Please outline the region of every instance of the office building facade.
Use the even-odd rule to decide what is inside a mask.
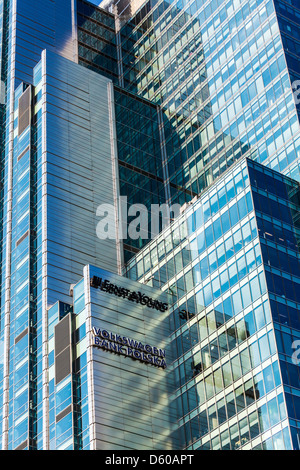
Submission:
[[[298,159],[299,153],[299,92],[297,50],[297,41],[299,30],[299,5],[279,2],[224,2],[220,0],[215,2],[135,2],[104,1],[100,4],[106,11],[116,14],[116,46],[119,69],[118,84],[124,89],[157,105],[159,112],[158,120],[160,131],[157,141],[160,145],[160,159],[163,163],[163,175],[165,191],[160,191],[159,203],[183,204],[191,201],[223,174],[235,161],[244,156],[264,164],[293,178],[298,179],[299,171]],[[87,34],[85,55],[90,58],[89,67],[95,70],[91,53],[91,37],[87,36],[98,10],[85,2],[81,2],[85,11],[86,24],[82,25]],[[140,169],[146,159],[142,152],[137,160],[133,148],[130,144],[125,148],[127,163],[132,165],[131,180],[140,181]],[[135,251],[132,241],[125,244],[125,263]],[[130,194],[135,194],[135,203],[140,202],[140,187],[136,181],[137,191],[130,187]],[[129,128],[125,123],[125,129],[120,129],[119,136],[128,139]],[[152,169],[147,187],[154,186]],[[151,194],[148,199],[148,204],[158,199]],[[120,143],[121,156],[125,147]],[[122,189],[121,195],[126,195],[126,189]],[[110,78],[116,83],[113,73]],[[97,35],[97,27],[92,34]]]
[[[176,377],[176,391],[173,398],[177,403],[180,416],[181,441],[188,450],[203,449],[290,449],[298,447],[297,415],[298,411],[299,366],[295,356],[299,334],[299,206],[299,184],[250,160],[245,160],[233,166],[232,170],[206,193],[173,224],[129,263],[127,274],[130,278],[160,286],[173,296],[170,318],[173,332],[172,337],[177,357],[173,365]]]
[[[171,405],[169,398],[174,390],[173,374],[170,365],[174,359],[170,342],[170,331],[168,313],[168,294],[96,267],[85,266],[82,280],[73,287],[73,306],[56,302],[49,311],[49,406],[50,449],[130,450],[134,448],[147,450],[172,449],[179,447],[177,427],[177,412],[175,404]],[[137,302],[140,295],[142,302]]]
[[[2,449],[178,448],[298,448],[298,366],[292,362],[291,346],[298,334],[297,276],[299,272],[297,231],[300,131],[297,104],[299,5],[269,1],[114,2],[103,1],[101,8],[83,0],[4,0],[0,2],[1,32],[1,99],[1,255],[0,388]],[[135,337],[126,323],[127,307],[100,299],[95,307],[82,301],[83,310],[75,310],[79,282],[85,282],[84,299],[94,297],[88,283],[89,269],[110,271],[110,276],[122,276],[128,289],[149,289],[149,296],[167,295],[169,315],[154,309],[153,323]],[[112,415],[105,417],[100,413],[109,392],[108,374],[117,373],[130,360],[131,375],[121,374],[126,390],[142,366],[143,386],[152,406],[150,415],[141,407],[144,420],[140,430],[134,416],[134,430],[124,422],[132,410],[130,400],[119,400],[124,426],[113,436]],[[101,314],[110,308],[114,324],[108,332],[163,350],[170,355],[166,369],[90,346],[91,328],[102,331]],[[165,230],[151,243],[152,236],[122,237],[123,215],[119,202],[124,200],[127,229],[136,213],[130,214],[132,206],[142,204],[149,212],[152,206],[180,204],[187,211]],[[98,230],[106,213],[114,233]],[[149,320],[148,306],[143,311],[133,310],[132,323],[139,314]],[[164,429],[157,424],[157,409],[165,416]],[[178,244],[169,239],[180,223]],[[258,173],[273,184],[261,188]],[[99,376],[108,386],[101,397]],[[80,397],[88,386],[88,401]],[[179,413],[176,427],[175,408]]]

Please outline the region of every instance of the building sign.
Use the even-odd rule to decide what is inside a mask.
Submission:
[[[129,300],[159,311],[164,312],[168,309],[168,304],[162,302],[158,300],[154,300],[150,297],[140,292],[130,291],[129,289],[115,285],[106,279],[103,280],[102,278],[97,276],[92,276],[90,283],[91,287],[98,288],[103,291]]]
[[[93,345],[99,348],[135,359],[145,363],[154,365],[162,368],[166,368],[165,354],[165,350],[148,345],[126,337],[93,327],[94,340]]]

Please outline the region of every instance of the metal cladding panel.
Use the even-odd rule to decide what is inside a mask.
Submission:
[[[62,351],[70,345],[71,332],[70,325],[70,316],[68,315],[62,319],[55,327],[55,356],[59,355]]]
[[[26,336],[28,333],[28,327],[24,329],[22,333],[21,333],[16,337],[14,341],[16,345],[24,336]]]
[[[18,135],[21,135],[24,130],[31,125],[31,98],[32,94],[31,91],[31,87],[28,87],[24,92],[19,99],[19,109],[18,130]]]
[[[55,326],[54,331],[54,345],[55,367],[55,383],[57,384],[71,373],[72,356],[71,333],[71,316],[72,315],[68,314]]]
[[[15,450],[17,451],[26,449],[28,446],[28,440],[26,440],[23,442],[17,447],[16,448]]]
[[[147,286],[97,268],[89,266],[85,269],[86,287],[90,293],[86,296],[87,330],[89,337],[89,379],[90,389],[89,393],[92,398],[90,419],[92,447],[96,449],[172,449],[178,448],[178,442],[172,432],[177,419],[177,413],[174,405],[169,398],[174,388],[173,373],[170,365],[174,357],[170,340],[170,332],[168,310],[164,310],[168,301],[167,294]],[[159,310],[153,307],[155,300],[165,307]],[[148,305],[136,301],[136,293],[143,303],[147,301]],[[101,287],[97,287],[97,278],[102,280]],[[166,362],[166,367],[162,367],[162,359]],[[107,332],[111,338],[106,339]],[[105,284],[107,290],[102,290]]]
[[[67,406],[62,412],[61,412],[57,415],[56,416],[56,420],[55,418],[56,423],[58,422],[66,416],[73,411],[72,405]]]
[[[67,348],[57,356],[55,356],[55,384],[57,384],[63,380],[65,378],[71,373],[71,348],[70,346]]]
[[[69,303],[69,285],[82,278],[82,268],[89,263],[118,271],[118,254],[115,240],[111,239],[100,240],[97,236],[97,225],[100,220],[96,209],[102,204],[109,204],[113,207],[115,202],[113,160],[113,146],[115,130],[114,123],[111,118],[113,105],[110,92],[112,84],[110,80],[51,52],[45,50],[42,56],[44,63],[44,84],[43,89],[45,129],[44,139],[45,149],[43,157],[45,178],[43,191],[46,210],[45,239],[48,248],[45,253],[47,276],[47,303],[52,305],[57,299]]]

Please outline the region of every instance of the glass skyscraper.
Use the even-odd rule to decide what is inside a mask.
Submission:
[[[297,428],[299,367],[292,357],[296,349],[294,343],[299,336],[299,184],[247,159],[239,163],[189,209],[129,264],[127,276],[148,283],[156,283],[173,296],[171,311],[172,337],[177,359],[173,363],[177,389],[173,397],[178,406],[180,417],[181,442],[189,449],[286,449],[297,448]]]
[[[1,0],[0,5],[1,135],[0,292],[0,409],[1,449],[108,449],[118,450],[141,449],[299,449],[300,381],[297,351],[300,339],[299,238],[300,125],[299,96],[300,5],[298,1],[256,0],[125,1],[103,0],[99,7],[84,0]],[[129,210],[143,206],[147,210],[164,205],[181,207],[181,213],[166,228],[161,215],[158,235],[152,237],[150,216],[137,237],[129,236],[136,213]],[[105,216],[114,233],[99,230]],[[124,222],[120,202],[128,216]],[[119,227],[129,229],[123,238]]]

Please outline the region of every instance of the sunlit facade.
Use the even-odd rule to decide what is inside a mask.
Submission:
[[[300,329],[299,308],[299,182],[300,128],[295,85],[299,79],[299,5],[276,0],[119,1],[104,0],[100,8],[84,0],[1,0],[0,5],[1,134],[0,287],[0,409],[1,449],[176,449],[299,448],[299,367],[293,355]],[[99,304],[90,309],[89,269],[109,272],[116,281],[163,296],[168,307],[147,330],[139,333],[144,340],[166,344],[170,355],[166,371],[135,361],[130,365],[133,383],[141,367],[146,397],[154,405],[149,416],[141,404],[142,429],[124,427],[112,432],[112,415],[102,420],[96,409],[104,409],[109,401],[109,383],[101,402],[96,374],[120,374],[125,358],[91,348],[91,317],[96,317],[97,329],[101,329]],[[150,211],[152,205],[180,204],[183,214],[156,238],[120,238],[118,228],[123,224],[118,212],[120,197],[126,197],[127,209],[141,203]],[[133,338],[133,323],[127,325],[125,304],[112,303],[116,317],[110,331]],[[113,222],[116,237],[100,237],[97,226],[107,207],[114,207]],[[130,400],[118,403],[124,419],[132,411]],[[164,427],[157,422],[158,409],[163,411]],[[135,311],[148,319],[148,310]],[[102,366],[102,353],[111,359]],[[55,328],[61,341],[55,342]],[[121,375],[127,388],[126,373]]]
[[[129,263],[127,276],[150,285],[158,285],[173,296],[170,319],[174,332],[172,336],[177,352],[177,360],[173,363],[177,390],[173,397],[177,403],[180,416],[181,441],[186,449],[285,449],[298,448],[297,431],[299,372],[299,365],[291,358],[297,347],[293,344],[299,337],[299,184],[249,160],[236,164],[217,184],[213,186],[181,217]]]

